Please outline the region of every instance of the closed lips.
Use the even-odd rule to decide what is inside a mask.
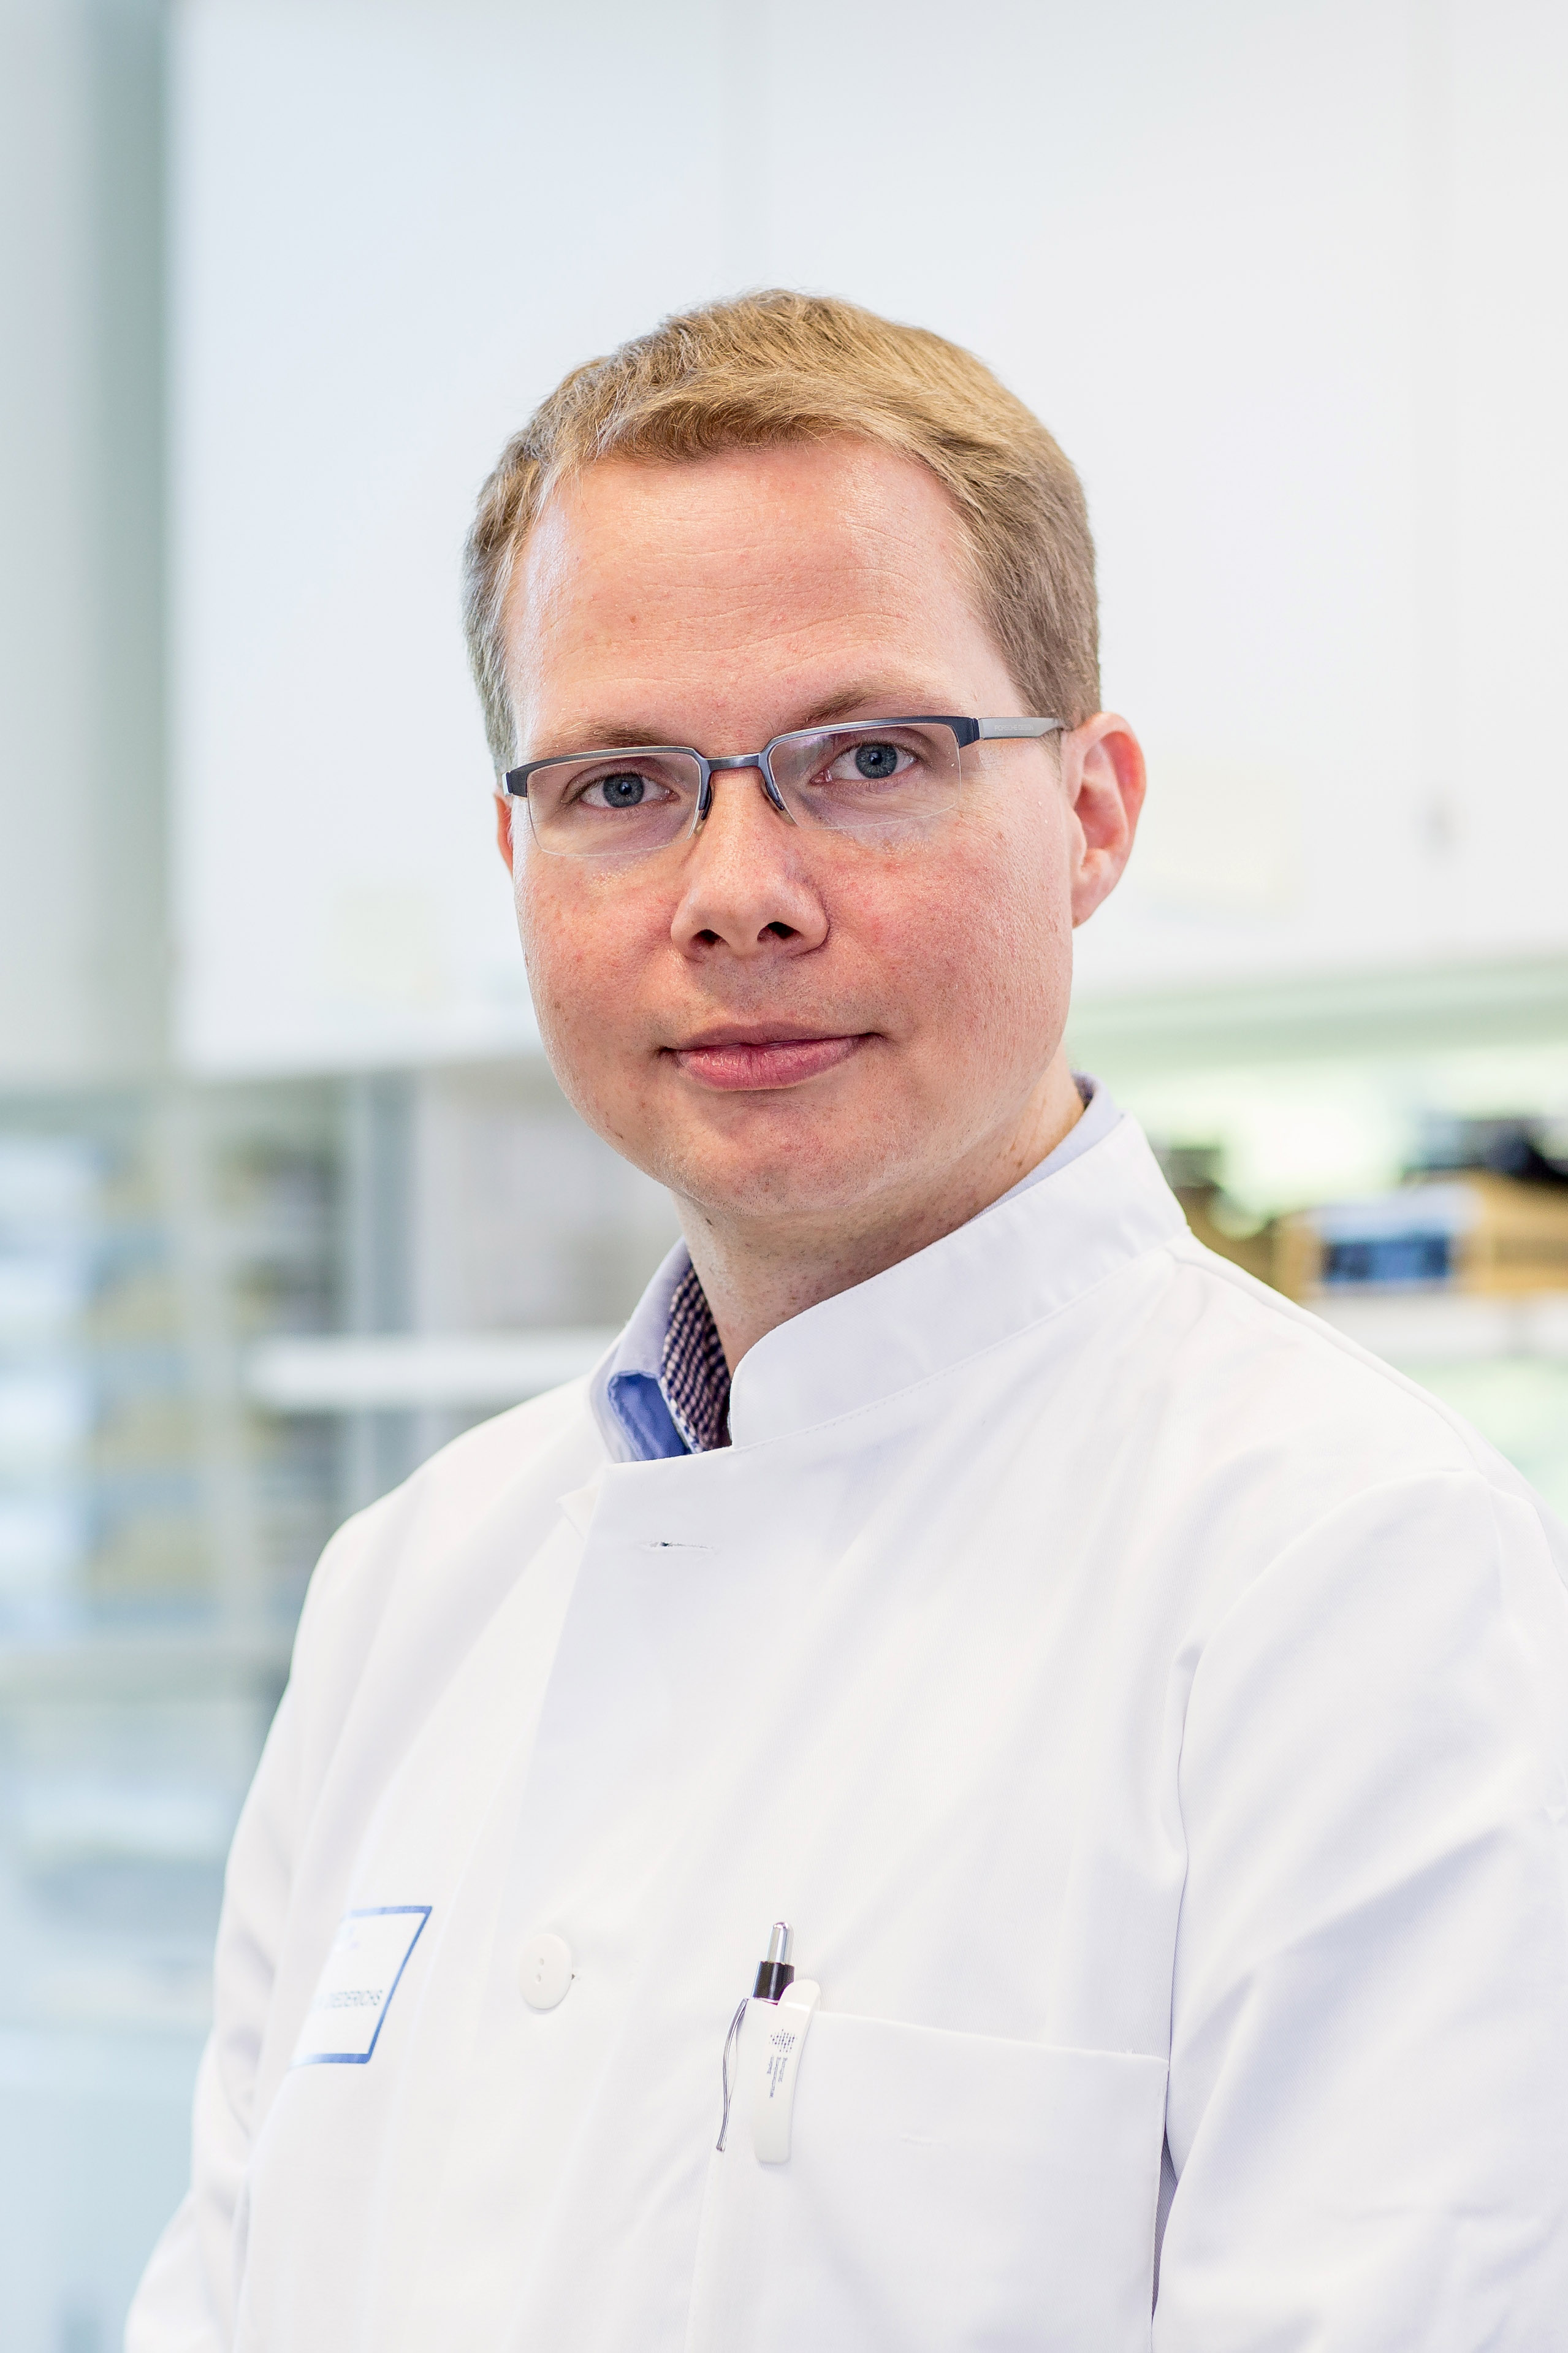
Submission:
[[[681,1070],[702,1083],[723,1090],[752,1090],[795,1085],[847,1060],[867,1040],[866,1033],[820,1036],[768,1036],[755,1033],[711,1037],[671,1050]]]

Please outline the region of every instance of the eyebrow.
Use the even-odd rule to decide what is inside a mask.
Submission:
[[[675,739],[658,731],[620,723],[585,723],[564,734],[556,742],[547,741],[528,754],[529,762],[591,752],[673,745]]]
[[[857,683],[809,706],[808,713],[775,733],[794,733],[858,716],[872,719],[890,719],[932,712],[933,704],[931,691],[880,681],[872,685]],[[649,724],[627,724],[624,720],[597,722],[590,719],[574,724],[571,733],[529,753],[529,761],[572,756],[582,753],[677,745],[679,739]],[[736,752],[763,747],[737,745]]]

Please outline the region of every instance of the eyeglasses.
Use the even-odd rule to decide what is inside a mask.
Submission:
[[[773,809],[791,823],[837,831],[897,836],[942,818],[958,802],[962,781],[961,753],[978,741],[1042,738],[1066,726],[1057,718],[981,719],[952,716],[919,716],[795,731],[775,737],[758,752],[710,760],[689,746],[653,745],[578,753],[525,763],[503,776],[505,794],[526,800],[534,842],[548,854],[579,858],[637,858],[696,833],[711,809],[713,775],[721,770],[756,770]]]

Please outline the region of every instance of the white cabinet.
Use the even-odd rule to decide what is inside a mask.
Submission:
[[[505,881],[490,848],[487,765],[458,636],[456,559],[473,494],[502,438],[565,366],[680,303],[747,281],[827,286],[968,340],[1038,407],[1083,470],[1102,552],[1107,696],[1145,733],[1154,773],[1147,835],[1123,892],[1081,937],[1085,995],[1567,949],[1568,767],[1557,711],[1568,619],[1565,268],[1568,240],[1568,19],[1539,0],[1356,0],[994,5],[959,22],[939,0],[756,3],[740,30],[712,6],[413,5],[394,10],[195,0],[175,20],[176,721],[184,1053],[208,1071],[471,1056],[531,1032]]]

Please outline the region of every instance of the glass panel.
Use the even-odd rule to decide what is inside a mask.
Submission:
[[[676,750],[657,747],[602,753],[551,762],[529,777],[527,798],[533,832],[540,848],[550,853],[571,856],[610,856],[643,853],[673,841],[690,825],[700,789],[701,771],[694,755]]]
[[[886,722],[790,735],[774,745],[772,761],[774,782],[790,812],[801,821],[856,830],[924,823],[948,813],[957,800],[961,780],[959,749],[953,731],[945,724]]]

